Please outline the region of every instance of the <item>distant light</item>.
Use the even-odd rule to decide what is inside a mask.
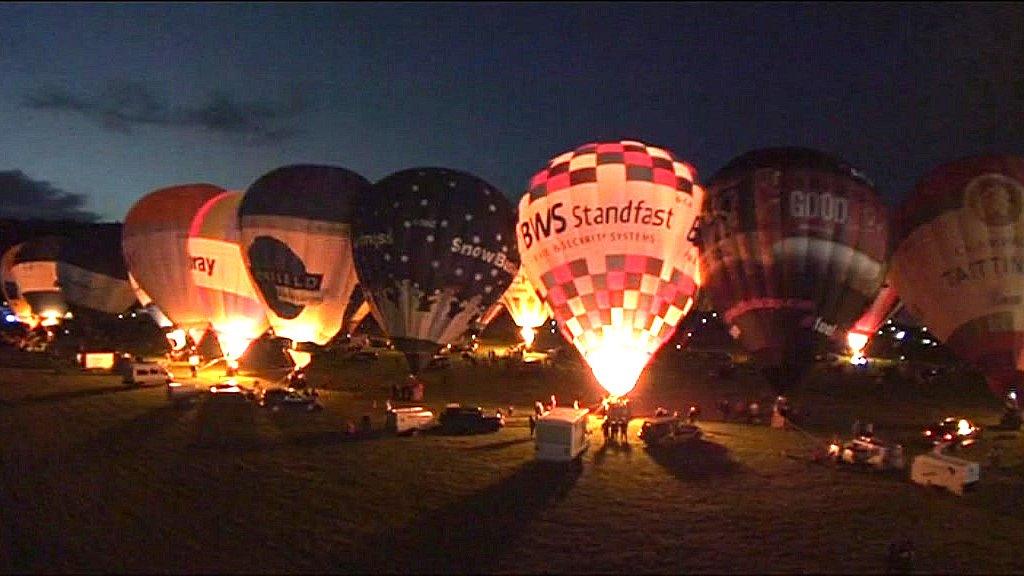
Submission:
[[[933,347],[938,345],[938,343],[936,342],[932,342],[932,344],[931,344]]]
[[[892,320],[890,319],[886,321],[886,324],[892,324]]]
[[[922,332],[926,332],[928,331],[927,327],[922,327]]]
[[[687,336],[688,338],[693,336],[693,333],[691,332],[687,332]]]
[[[4,317],[6,321],[12,323],[17,321],[17,317],[12,314],[8,314]]]
[[[895,338],[898,340],[902,340],[906,335],[906,331],[900,330],[895,334]]]
[[[678,344],[677,342],[676,346],[675,346],[677,350],[681,350],[681,344]]]
[[[902,355],[898,358],[902,361],[906,360],[906,356],[904,355]]]
[[[123,319],[123,314],[118,314],[118,318],[121,319]]]
[[[137,316],[135,312],[132,312],[131,315],[132,318],[136,318]]]
[[[927,345],[932,343],[931,339],[925,338],[923,340],[922,338],[922,343]]]
[[[717,312],[712,312],[712,317],[716,317],[717,319]]]
[[[880,329],[877,333],[878,335],[882,335],[883,333],[882,329],[881,331]]]
[[[66,329],[64,330],[64,334],[70,334],[70,331]]]
[[[702,318],[701,320],[702,324],[706,324],[707,323],[707,319],[706,318]]]

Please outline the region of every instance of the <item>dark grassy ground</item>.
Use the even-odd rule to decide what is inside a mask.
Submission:
[[[978,490],[961,497],[912,485],[903,473],[877,473],[813,463],[809,457],[832,432],[847,435],[854,418],[875,421],[876,432],[906,443],[911,456],[925,449],[913,444],[921,424],[955,411],[994,425],[1000,409],[977,380],[962,375],[926,386],[908,384],[886,390],[867,378],[817,373],[791,395],[795,404],[810,410],[805,433],[737,423],[705,422],[706,440],[692,446],[649,453],[634,437],[640,423],[634,420],[629,447],[603,446],[595,420],[594,444],[579,467],[537,465],[524,418],[533,402],[555,393],[563,404],[577,398],[586,405],[601,396],[583,369],[572,364],[530,374],[458,362],[451,369],[427,373],[427,403],[438,409],[449,401],[479,404],[488,409],[514,404],[518,413],[500,433],[482,436],[397,438],[375,433],[355,441],[342,434],[343,423],[370,413],[377,429],[383,424],[383,403],[392,382],[402,378],[400,356],[387,356],[370,365],[323,358],[311,369],[327,409],[318,414],[220,410],[209,404],[178,410],[167,405],[161,388],[123,390],[117,378],[31,367],[31,362],[0,370],[0,571],[9,572],[360,572],[859,573],[884,571],[886,547],[893,538],[908,536],[916,543],[918,572],[1021,573],[1024,567],[1018,548],[1024,524],[1024,483],[1019,436],[988,429],[985,440],[963,452],[984,465]],[[647,373],[634,394],[637,412],[700,403],[708,417],[717,398],[771,397],[761,378],[745,373],[730,381],[710,377],[700,353],[669,355]],[[995,444],[1004,447],[1000,466],[991,465],[987,457]]]

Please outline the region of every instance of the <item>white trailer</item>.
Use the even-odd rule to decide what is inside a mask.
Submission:
[[[958,495],[963,495],[964,491],[978,481],[980,477],[980,468],[978,463],[943,454],[940,447],[931,453],[918,456],[913,460],[911,472],[911,481],[926,486],[933,485],[941,486]]]
[[[432,412],[423,406],[394,407],[387,411],[386,429],[399,435],[411,434],[415,434],[421,431],[427,430],[435,425],[436,421]]]
[[[535,431],[536,439],[536,456],[538,460],[557,461],[571,461],[581,456],[589,447],[589,433],[587,429],[589,410],[566,407],[556,407],[538,418]]]

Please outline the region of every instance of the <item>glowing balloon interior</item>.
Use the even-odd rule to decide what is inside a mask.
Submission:
[[[265,309],[247,269],[241,251],[237,212],[243,194],[237,192],[226,192],[208,201],[198,212],[190,227],[188,243],[192,281],[195,285],[199,303],[217,336],[224,357],[230,362],[239,360],[252,342],[269,328]]]
[[[587,144],[550,160],[548,167],[534,176],[518,207],[517,241],[527,279],[550,307],[564,337],[575,345],[590,366],[599,384],[615,397],[630,393],[654,352],[669,339],[690,308],[699,283],[696,246],[687,238],[704,195],[692,166],[676,160],[669,151],[632,141]]]
[[[512,283],[503,295],[501,301],[520,330],[527,349],[531,347],[536,334],[536,329],[545,323],[548,316],[548,309],[545,303],[536,292],[525,275],[525,269],[521,268]]]

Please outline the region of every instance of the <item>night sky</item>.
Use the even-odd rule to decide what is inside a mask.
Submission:
[[[897,202],[923,173],[944,160],[987,152],[1024,154],[1024,6],[1009,4],[546,4],[429,4],[144,4],[0,4],[0,216],[122,220],[133,201],[156,188],[198,180],[242,190],[267,171],[289,163],[329,163],[352,169],[373,180],[412,166],[443,166],[475,173],[518,200],[530,176],[555,155],[594,140],[627,138],[667,148],[697,167],[702,182],[733,157],[753,148],[777,145],[811,146],[840,156],[867,173],[890,202]]]

